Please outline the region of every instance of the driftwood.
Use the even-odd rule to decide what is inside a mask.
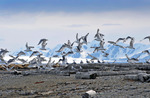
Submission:
[[[150,74],[144,73],[140,73],[136,75],[126,75],[124,79],[131,80],[133,80],[143,82],[150,82],[149,79],[150,81]]]
[[[124,79],[127,80],[131,80],[138,81],[138,76],[134,74],[135,75],[125,75]]]
[[[131,71],[99,71],[95,72],[97,73],[97,76],[108,76],[121,75],[134,74],[143,73],[147,73],[145,71],[135,70]]]
[[[89,72],[78,72],[77,74],[76,72],[75,78],[78,79],[95,79],[97,77],[97,73]]]

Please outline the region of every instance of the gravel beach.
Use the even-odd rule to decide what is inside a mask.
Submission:
[[[27,76],[20,75],[4,74],[0,74],[0,97],[13,98],[28,98],[32,97],[43,98],[82,98],[82,96],[86,91],[90,90],[94,90],[97,94],[95,98],[149,98],[150,94],[150,83],[143,83],[138,81],[126,80],[124,79],[124,75],[110,76],[102,76],[98,77],[95,79],[75,79],[75,75],[73,73],[69,76],[60,76],[48,74],[29,75]]]

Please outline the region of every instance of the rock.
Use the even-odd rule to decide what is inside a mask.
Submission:
[[[136,76],[138,76],[139,81],[144,82],[146,81],[144,77],[146,76],[146,73],[140,73]]]
[[[18,94],[20,95],[24,95],[25,96],[29,95],[33,95],[37,92],[30,90],[32,91],[22,91]]]
[[[96,96],[96,92],[94,90],[91,90],[87,91],[84,95],[83,93],[82,98],[96,98],[93,96]]]
[[[16,69],[13,73],[14,75],[18,75],[22,74],[22,71],[18,71]]]
[[[124,79],[133,80],[137,81],[137,80],[141,82],[149,82],[150,80],[150,74],[143,73],[139,73],[136,75],[125,75]]]
[[[136,75],[125,75],[124,79],[129,80],[133,80],[138,81],[138,76]]]
[[[150,74],[143,73],[139,73],[138,75],[139,81],[144,82],[148,81],[150,78]]]
[[[45,96],[43,95],[48,95],[53,93],[53,91],[46,91],[48,92],[37,93],[39,94]]]
[[[127,75],[132,74],[130,75],[141,73],[146,73],[146,71],[140,71],[136,70],[134,71],[98,71],[96,72],[98,76],[111,76],[122,75],[126,75],[129,74]]]
[[[75,76],[76,79],[95,79],[97,77],[97,73],[89,72],[77,72]]]

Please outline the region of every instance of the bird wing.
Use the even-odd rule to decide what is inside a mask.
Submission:
[[[28,50],[28,43],[26,43],[26,47]]]
[[[150,36],[148,36],[143,39],[149,39],[150,42]]]
[[[125,55],[129,61],[129,59],[130,59],[126,53]]]
[[[71,43],[69,39],[68,41],[68,45],[71,45]]]
[[[76,40],[80,40],[78,38],[78,32],[76,35]]]
[[[115,43],[114,41],[108,41],[108,43],[112,44],[116,44]]]
[[[130,42],[130,46],[133,47],[133,42],[135,41],[131,40]]]
[[[89,56],[93,58],[91,59],[97,59],[97,58],[93,56],[88,53]]]
[[[118,41],[117,39],[116,43],[120,41],[121,40],[125,41],[125,38],[118,38]]]
[[[43,39],[41,39],[38,44],[38,45],[42,43],[43,41]]]

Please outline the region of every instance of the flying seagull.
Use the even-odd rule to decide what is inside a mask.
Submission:
[[[46,50],[45,47],[47,45],[46,41],[48,41],[48,39],[41,39],[38,44],[39,46],[41,43],[42,48],[39,49],[41,50]]]
[[[87,41],[87,37],[89,34],[88,32],[86,35],[81,37],[81,39],[82,39],[84,44],[85,44],[89,43]]]
[[[22,51],[20,51],[17,55],[17,59],[20,55],[21,56],[26,54]]]
[[[4,58],[3,57],[7,54],[6,53],[10,52],[6,49],[0,49],[0,57]]]
[[[60,52],[64,50],[66,48],[72,49],[74,42],[72,43],[71,44],[70,40],[68,40],[68,43],[64,43],[60,48],[60,49],[55,52]]]
[[[98,60],[98,58],[95,58],[97,57],[90,55],[88,52],[88,55],[92,58],[91,61],[96,60]]]
[[[149,50],[145,50],[141,52],[143,53],[147,53],[149,56],[150,54]]]
[[[126,38],[118,38],[116,42],[117,43],[122,40],[124,44],[125,41],[126,43]]]
[[[133,63],[131,64],[138,62],[136,61],[140,61],[138,60],[139,56],[136,58],[129,58],[127,54],[124,55],[127,57],[127,62],[129,63]]]
[[[83,43],[79,43],[78,46],[76,46],[75,50],[77,50],[75,51],[79,53],[84,51],[81,50]]]
[[[110,54],[105,52],[106,51],[100,51],[105,54],[102,56],[106,57]]]
[[[40,54],[40,52],[38,51],[33,51],[33,53],[29,56],[32,57],[34,55]]]
[[[82,38],[78,38],[78,32],[76,35],[76,39],[75,43],[79,44],[81,39]]]
[[[24,50],[28,52],[33,51],[31,49],[35,47],[33,46],[28,46],[28,43],[26,43],[26,50]]]
[[[121,48],[126,48],[120,45],[116,43],[118,42],[116,42],[112,41],[108,41],[108,43],[113,44],[115,46],[119,46]]]
[[[126,40],[131,39],[129,46],[128,46],[125,48],[135,49],[133,45],[134,41],[134,37],[132,37],[128,36],[126,39]]]
[[[150,41],[150,36],[146,36],[145,38],[140,41],[147,39],[149,39],[149,43]]]
[[[94,37],[96,39],[94,40],[100,41],[104,41],[103,35],[104,36],[103,34],[99,33],[99,29],[97,29],[97,32]]]

